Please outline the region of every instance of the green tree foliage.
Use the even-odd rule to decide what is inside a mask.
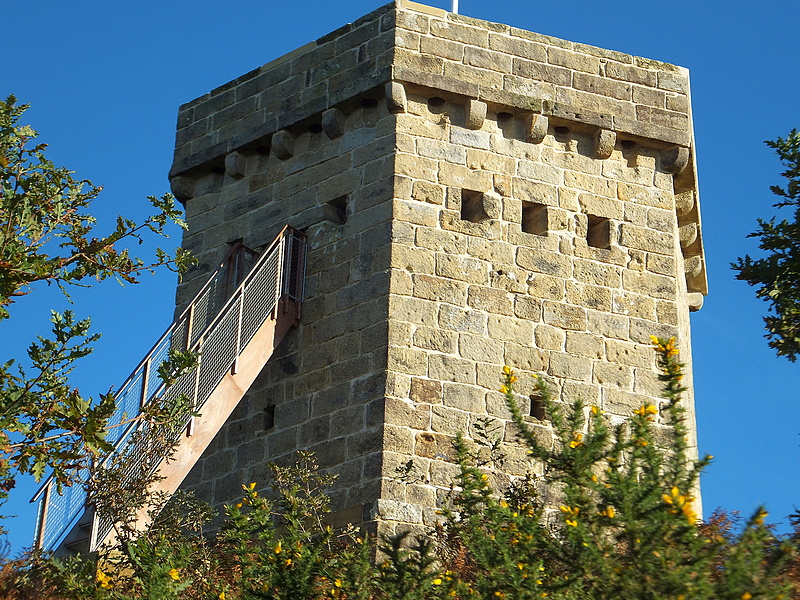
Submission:
[[[740,528],[719,514],[706,525],[699,524],[692,495],[700,471],[711,458],[691,459],[680,403],[683,372],[672,340],[655,340],[665,389],[663,405],[643,404],[624,423],[613,422],[596,407],[553,402],[544,383],[538,388],[546,404],[551,436],[534,433],[516,405],[514,371],[505,368],[501,387],[530,460],[531,474],[504,489],[491,485],[503,458],[489,436],[484,442],[459,438],[455,444],[459,471],[438,525],[420,536],[407,532],[379,538],[352,529],[334,530],[326,522],[328,477],[318,474],[312,456],[301,454],[295,467],[272,466],[272,480],[265,491],[254,483],[243,486],[242,502],[228,508],[224,524],[216,537],[202,536],[203,509],[180,495],[172,504],[152,503],[153,524],[146,532],[124,522],[117,543],[102,550],[96,563],[81,557],[64,562],[44,559],[0,572],[0,590],[16,588],[19,600],[36,597],[48,600],[218,599],[459,600],[607,600],[614,597],[641,600],[788,600],[797,581],[799,533],[778,539],[764,522],[766,514],[761,508]]]
[[[749,236],[760,238],[759,248],[767,252],[765,258],[754,259],[747,255],[733,263],[732,267],[737,272],[737,279],[743,280],[756,287],[756,295],[769,303],[769,315],[764,318],[770,347],[776,350],[778,356],[785,356],[794,363],[800,353],[800,133],[795,129],[790,132],[787,137],[765,142],[769,147],[774,149],[785,169],[781,174],[787,180],[784,187],[777,185],[771,186],[771,191],[781,199],[774,205],[778,208],[787,207],[793,209],[793,220],[785,219],[777,222],[774,217],[768,221],[758,219],[758,229]]]
[[[40,284],[56,284],[66,293],[70,285],[85,286],[111,277],[127,283],[138,283],[140,275],[163,265],[181,272],[189,263],[188,256],[180,250],[173,256],[158,248],[152,261],[146,262],[130,254],[125,245],[142,243],[147,235],[165,236],[168,223],[184,224],[171,196],[149,198],[155,213],[140,223],[119,216],[110,232],[100,233],[89,208],[102,189],[88,181],[75,179],[71,171],[54,165],[45,155],[46,145],[36,141],[36,131],[20,122],[27,106],[18,104],[13,96],[0,103],[0,325],[13,314],[13,304],[32,294]],[[89,457],[108,450],[105,424],[115,408],[113,394],[102,394],[97,401],[83,396],[69,384],[69,375],[76,362],[91,352],[91,345],[99,336],[90,332],[90,319],[76,319],[72,311],[53,312],[50,337],[41,337],[30,345],[26,364],[15,364],[15,360],[0,361],[0,499],[5,498],[20,473],[31,473],[39,480],[49,468],[61,484],[70,484],[74,467],[87,465]]]

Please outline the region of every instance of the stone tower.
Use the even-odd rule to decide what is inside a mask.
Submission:
[[[649,336],[677,337],[691,382],[689,311],[698,309],[706,292],[687,71],[682,68],[457,15],[404,0],[399,0],[181,106],[171,181],[176,196],[185,204],[189,229],[182,244],[199,258],[199,264],[178,288],[177,305],[183,308],[235,241],[254,249],[269,243],[286,223],[308,235],[306,294],[299,326],[289,333],[182,485],[218,505],[238,499],[242,483],[266,481],[268,461],[287,461],[297,449],[314,450],[323,467],[339,475],[331,499],[341,519],[416,525],[430,522],[438,496],[449,487],[455,470],[450,443],[457,431],[470,435],[478,418],[492,418],[508,455],[507,476],[522,475],[529,466],[514,436],[498,385],[501,367],[506,363],[521,372],[521,401],[534,427],[549,431],[530,395],[531,373],[545,373],[559,399],[582,398],[621,418],[645,401],[656,403],[660,393]],[[397,467],[412,458],[422,481],[402,484],[392,478]],[[694,424],[693,397],[687,396],[688,422]]]

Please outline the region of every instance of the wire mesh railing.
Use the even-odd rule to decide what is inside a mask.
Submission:
[[[212,275],[184,312],[169,328],[122,386],[117,396],[117,409],[109,422],[108,440],[116,447],[112,453],[126,453],[126,465],[121,480],[129,479],[148,460],[156,470],[161,457],[153,456],[144,436],[132,435],[142,422],[138,417],[143,406],[157,398],[164,406],[186,396],[193,411],[199,411],[226,373],[232,370],[239,355],[276,308],[283,297],[302,302],[304,293],[305,245],[304,235],[286,226],[275,240],[258,258],[246,274],[242,270],[242,253],[233,261],[226,260]],[[87,505],[87,494],[81,482],[88,481],[89,473],[85,468],[76,477],[77,483],[58,492],[51,477],[34,497],[41,503],[37,525],[37,547],[46,551],[56,549],[79,520]],[[184,373],[166,390],[156,371],[173,349],[197,352],[200,358],[196,367]],[[96,519],[92,534],[92,546],[104,540],[115,524],[104,519]],[[174,440],[183,432],[190,420],[188,414],[182,421],[170,424],[169,430],[159,432]]]

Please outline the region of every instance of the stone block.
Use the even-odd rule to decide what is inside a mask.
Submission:
[[[414,283],[414,290],[413,295],[424,299],[442,302],[446,302],[460,306],[464,306],[466,300],[467,288],[466,284],[449,279],[442,278],[421,274],[415,274],[412,276]]]
[[[336,108],[330,108],[322,112],[322,128],[326,135],[330,139],[335,139],[345,134],[346,118],[343,112]]]
[[[464,57],[464,51],[465,47],[463,43],[437,37],[427,36],[420,36],[419,43],[419,48],[422,53],[429,54],[447,59],[452,61],[461,62]]]
[[[405,88],[401,82],[392,81],[385,84],[385,94],[387,110],[391,113],[405,112],[407,102]]]
[[[682,217],[690,213],[693,208],[694,208],[696,192],[693,190],[689,190],[675,194],[675,209],[678,216]]]
[[[442,382],[435,380],[414,377],[411,380],[410,399],[416,402],[431,404],[440,404],[442,401]]]
[[[457,383],[472,384],[476,383],[476,370],[474,362],[450,355],[435,353],[428,354],[428,377],[442,381],[449,381]]]
[[[444,405],[431,406],[431,431],[451,436],[468,431],[470,416],[468,411]],[[447,392],[450,401],[458,404],[478,406],[476,401],[483,396],[483,390],[469,386],[464,390],[460,390],[458,385],[450,384],[453,388]],[[445,440],[452,448],[452,437]]]
[[[541,62],[547,62],[547,47],[543,44],[534,42],[518,38],[512,37],[506,34],[494,33],[490,32],[489,37],[489,48],[493,50],[520,57]]]
[[[496,71],[473,66],[460,64],[449,61],[444,63],[443,73],[445,77],[460,82],[477,85],[479,89],[492,89],[501,90],[503,87],[503,73]],[[469,95],[474,96],[478,94],[470,93]],[[482,96],[487,95],[482,92]]]
[[[645,295],[649,295],[654,298],[666,300],[675,299],[677,290],[675,280],[672,278],[645,272],[623,271],[623,289],[633,292]]]
[[[579,281],[584,283],[611,288],[618,288],[621,283],[621,277],[622,269],[618,266],[606,264],[601,262],[579,259],[574,259],[573,264],[573,277]]]
[[[445,329],[460,332],[467,332],[485,335],[487,332],[487,316],[476,311],[466,310],[450,305],[445,304],[440,307],[438,315],[438,322],[439,326]]]
[[[466,333],[461,333],[458,337],[458,355],[463,358],[478,362],[484,362],[499,361],[503,354],[503,345],[501,341],[492,339],[485,336],[478,336]]]
[[[638,84],[650,87],[656,87],[658,78],[656,71],[645,69],[632,65],[610,61],[605,64],[605,75],[614,79]]]
[[[616,364],[612,364],[602,361],[598,361],[593,364],[593,377],[592,381],[604,387],[614,388],[628,391],[632,391],[634,378],[633,375],[634,369],[628,366]]]
[[[466,256],[453,255],[442,253],[437,253],[435,257],[435,272],[438,276],[468,283],[480,284],[484,284],[488,283],[489,277],[489,265],[482,261]]]
[[[422,515],[422,508],[417,505],[409,503],[386,499],[378,499],[375,517],[383,520],[400,522],[405,523],[421,524],[423,522]]]
[[[428,138],[418,138],[416,141],[416,151],[419,156],[447,162],[453,164],[464,165],[466,162],[466,150],[462,147],[449,143],[437,140],[433,140]]]
[[[536,325],[534,333],[534,337],[536,346],[541,349],[559,351],[564,350],[566,334],[565,330],[544,323]]]
[[[528,287],[527,292],[532,296],[537,298],[561,301],[565,299],[565,281],[562,277],[531,273],[526,280]]]
[[[511,342],[506,342],[505,347],[504,364],[518,370],[539,373],[547,371],[551,352],[534,348],[527,345],[522,345]],[[500,373],[499,369],[493,369],[493,376],[495,383],[498,379]]]
[[[651,320],[632,318],[630,324],[630,339],[634,342],[645,345],[651,345],[651,336],[655,336],[663,339],[678,338],[678,333],[677,328],[673,325],[657,323]]]
[[[517,251],[516,262],[520,267],[534,272],[561,278],[568,278],[572,276],[572,261],[569,257],[553,252],[549,252],[538,250],[531,248],[520,247]]]
[[[609,362],[634,367],[653,368],[655,361],[655,354],[652,348],[647,345],[639,345],[622,341],[609,339],[605,341],[606,351],[606,357]]]
[[[644,123],[677,130],[686,132],[689,128],[688,114],[642,105],[636,107],[636,115],[638,120]],[[689,148],[684,148],[687,152]]]
[[[511,71],[512,63],[512,57],[502,53],[496,52],[482,48],[466,46],[464,56],[464,63],[471,66],[494,71],[498,71],[501,73],[507,73]]]
[[[549,121],[545,115],[537,114],[531,114],[526,121],[526,127],[525,140],[531,143],[537,144],[542,143],[548,133]]]
[[[466,108],[466,117],[465,124],[468,129],[475,130],[481,129],[486,118],[487,111],[487,107],[486,103],[475,99],[469,99]]]
[[[598,158],[605,159],[609,158],[612,154],[616,143],[616,133],[606,129],[599,129],[594,138],[595,144],[594,156]]]
[[[488,44],[489,32],[482,28],[470,27],[447,20],[432,19],[430,22],[430,34],[434,36],[462,43],[471,46],[476,46],[480,48],[487,48]]]
[[[566,331],[566,337],[565,350],[570,354],[599,360],[604,358],[604,341],[602,337],[588,333],[572,331]]]
[[[620,244],[625,247],[637,249],[644,251],[666,255],[671,255],[674,250],[674,244],[672,235],[648,228],[638,227],[632,224],[626,223],[620,224]]]
[[[290,158],[294,155],[294,138],[287,130],[281,130],[272,135],[271,150],[273,154],[281,160],[286,160]]]
[[[690,156],[689,148],[682,146],[678,146],[665,153],[662,156],[661,164],[662,168],[668,172],[676,175],[682,173],[688,164]]]
[[[488,316],[488,334],[491,339],[495,340],[512,341],[519,344],[526,345],[531,345],[533,338],[533,324],[525,320],[518,318],[492,314]]]
[[[427,352],[414,348],[409,348],[394,346],[390,346],[388,356],[388,369],[411,375],[422,376],[427,376],[428,372],[427,363]]]
[[[471,285],[468,292],[467,303],[472,309],[480,310],[496,314],[513,315],[512,301],[511,294],[502,290],[493,289],[493,288]]]
[[[431,432],[423,432],[416,435],[415,455],[425,458],[451,462],[455,462],[455,453],[452,444],[454,436],[441,433]]]
[[[391,267],[395,269],[402,269],[412,273],[433,273],[435,268],[437,255],[426,248],[417,248],[403,244],[392,244],[391,263]]]
[[[583,307],[549,301],[544,301],[543,306],[543,320],[546,324],[566,330],[585,331],[587,327],[587,313]]]
[[[558,352],[551,352],[547,373],[551,376],[566,379],[572,379],[582,381],[590,381],[592,372],[592,361],[584,358]]]
[[[557,86],[570,86],[572,82],[572,70],[558,66],[543,63],[519,58],[513,58],[512,74],[527,79],[555,84]]]
[[[412,200],[438,205],[442,205],[444,202],[444,187],[427,181],[414,181],[413,184],[411,195]]]
[[[454,332],[424,327],[419,327],[414,331],[412,341],[415,346],[429,350],[452,354],[456,352],[457,346],[457,337]]]

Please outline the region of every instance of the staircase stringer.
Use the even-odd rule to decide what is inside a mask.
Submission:
[[[298,323],[300,314],[300,303],[289,299],[281,302],[270,318],[266,319],[249,343],[244,347],[238,357],[236,372],[229,371],[216,386],[187,431],[179,440],[174,453],[169,460],[163,460],[154,467],[159,480],[149,488],[150,493],[161,492],[171,494],[176,491],[218,433],[249,389],[288,331]],[[138,510],[135,526],[140,530],[149,526],[150,518],[147,512],[148,506]],[[116,536],[113,528],[107,537],[95,540],[94,547],[115,542]]]

